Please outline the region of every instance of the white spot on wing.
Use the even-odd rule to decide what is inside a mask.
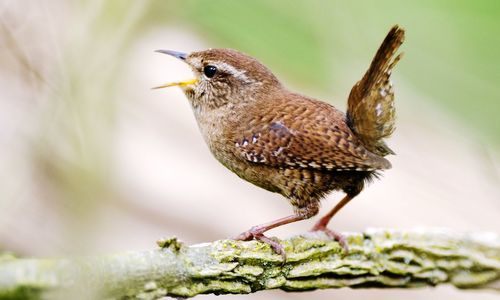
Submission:
[[[382,110],[382,103],[378,103],[375,108],[376,114],[377,117],[381,115],[383,111]]]
[[[274,150],[273,155],[276,156],[280,155],[283,151],[284,149],[284,147],[279,147],[275,152]]]
[[[386,92],[385,88],[381,88],[379,92],[382,97],[386,97],[387,95],[387,90]]]
[[[314,168],[318,168],[321,166],[315,162],[310,162],[309,165],[310,166]]]

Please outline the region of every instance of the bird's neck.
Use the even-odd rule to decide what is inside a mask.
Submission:
[[[209,108],[202,106],[191,105],[199,128],[205,141],[214,155],[222,150],[219,148],[226,143],[227,135],[224,130],[227,128],[233,128],[232,124],[235,124],[237,121],[235,112],[237,111],[233,103],[229,103],[223,106],[215,108]]]

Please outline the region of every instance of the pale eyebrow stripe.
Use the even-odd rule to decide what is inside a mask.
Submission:
[[[231,65],[224,62],[216,62],[212,63],[222,71],[232,75],[244,82],[247,83],[255,83],[255,80],[254,80],[250,78],[246,75],[246,71],[242,70],[240,70]]]

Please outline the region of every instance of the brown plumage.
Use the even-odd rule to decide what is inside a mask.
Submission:
[[[383,139],[387,138],[393,133],[395,126],[394,92],[391,83],[389,79],[393,68],[403,55],[401,54],[392,59],[404,40],[404,30],[395,25],[389,32],[375,56],[368,70],[360,81],[356,83],[352,89],[348,99],[348,108],[347,115],[350,126],[367,149],[376,154],[383,156],[394,153],[385,143]]]
[[[212,153],[222,164],[242,178],[269,191],[280,193],[288,199],[294,208],[294,214],[269,223],[256,226],[238,236],[242,240],[257,239],[270,244],[275,251],[284,255],[281,245],[265,236],[264,232],[281,225],[311,217],[317,214],[321,198],[333,190],[342,190],[347,194],[337,205],[314,226],[312,230],[321,230],[345,245],[342,236],[326,227],[333,215],[362,190],[365,182],[373,178],[378,170],[390,169],[391,163],[382,156],[393,153],[383,140],[394,132],[394,96],[389,77],[400,56],[394,57],[404,38],[404,30],[394,25],[380,47],[369,69],[363,77],[353,88],[349,96],[347,116],[329,104],[288,91],[272,73],[269,69],[253,58],[234,50],[226,49],[213,49],[187,54],[166,50],[158,51],[183,59],[192,69],[197,79],[169,84],[160,87],[178,85],[183,89],[192,107],[201,132]]]

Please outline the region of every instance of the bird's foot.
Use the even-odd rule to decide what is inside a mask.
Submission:
[[[344,250],[346,254],[349,252],[348,246],[347,244],[347,240],[344,235],[338,232],[334,231],[324,226],[316,224],[310,231],[314,232],[319,231],[323,232],[329,237],[334,240],[338,242]]]
[[[267,244],[271,247],[274,251],[275,252],[283,257],[283,261],[286,261],[286,253],[285,253],[283,245],[276,241],[268,237],[263,234],[264,231],[262,227],[256,226],[254,227],[253,227],[249,230],[242,233],[235,238],[235,240],[247,241],[252,240],[257,240]]]

